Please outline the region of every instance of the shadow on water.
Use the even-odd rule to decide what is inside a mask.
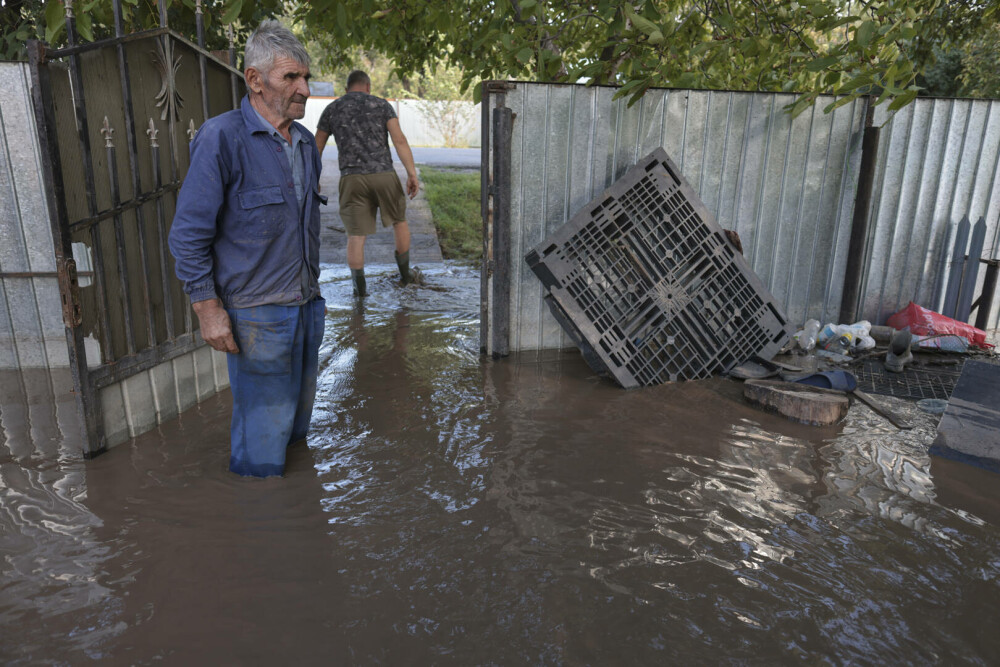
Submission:
[[[680,659],[701,662],[992,662],[1000,652],[998,597],[1000,565],[996,498],[979,488],[995,478],[948,467],[948,496],[936,487],[939,464],[925,453],[936,426],[932,419],[894,402],[919,427],[902,435],[863,406],[853,406],[845,424],[825,429],[800,426],[747,407],[736,384],[723,379],[624,391],[594,376],[575,353],[548,352],[487,361],[478,354],[478,274],[447,265],[428,271],[429,287],[395,287],[389,267],[369,269],[372,294],[361,307],[352,300],[346,271],[326,270],[322,278],[328,313],[316,412],[307,445],[291,449],[285,479],[246,480],[227,473],[229,394],[220,395],[163,427],[84,465],[55,425],[72,419],[72,404],[55,393],[6,390],[0,418],[6,439],[0,461],[0,521],[5,556],[0,571],[0,628],[5,638],[0,655],[8,663],[107,661],[257,663],[651,664]]]

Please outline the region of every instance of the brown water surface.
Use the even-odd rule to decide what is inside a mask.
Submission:
[[[248,480],[227,473],[229,393],[221,394],[170,423],[90,462],[80,460],[67,375],[5,377],[0,408],[0,658],[4,663],[237,664],[536,664],[791,663],[995,663],[1000,654],[1000,517],[996,475],[927,456],[936,421],[898,400],[883,399],[919,425],[904,435],[863,406],[853,406],[845,424],[829,428],[803,427],[746,406],[737,383],[722,379],[626,391],[594,376],[575,352],[522,355],[494,362],[478,352],[479,274],[457,266],[427,270],[428,287],[399,289],[375,269],[364,309],[354,307],[343,271],[324,273],[329,308],[317,407],[308,443],[292,448],[284,479]]]

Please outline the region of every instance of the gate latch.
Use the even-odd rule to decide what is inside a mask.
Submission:
[[[67,328],[76,328],[82,324],[82,317],[76,261],[72,258],[63,258],[59,263],[59,279],[64,323]]]

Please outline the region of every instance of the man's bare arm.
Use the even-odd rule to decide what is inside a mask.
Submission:
[[[325,146],[329,138],[329,133],[322,130],[317,130],[315,134],[315,138],[319,154],[322,156]]]
[[[418,191],[419,187],[415,165],[411,149],[405,136],[401,130],[399,123],[398,118],[393,118],[387,121],[387,128],[391,139],[398,155],[407,172],[407,183],[406,190],[411,200],[415,197]]]

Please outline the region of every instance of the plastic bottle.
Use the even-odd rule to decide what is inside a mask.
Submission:
[[[808,351],[814,348],[817,342],[817,337],[820,327],[819,320],[811,319],[806,321],[803,327],[794,337],[799,347],[804,351]]]
[[[835,353],[844,355],[848,354],[851,348],[853,340],[853,336],[849,333],[844,333],[829,340],[824,346],[824,350]]]
[[[851,324],[839,324],[827,323],[820,331],[817,338],[818,344],[826,349],[829,342],[844,334],[850,334],[852,339],[852,348],[859,351],[874,348],[876,343],[870,334],[872,324],[868,321],[864,320]]]

